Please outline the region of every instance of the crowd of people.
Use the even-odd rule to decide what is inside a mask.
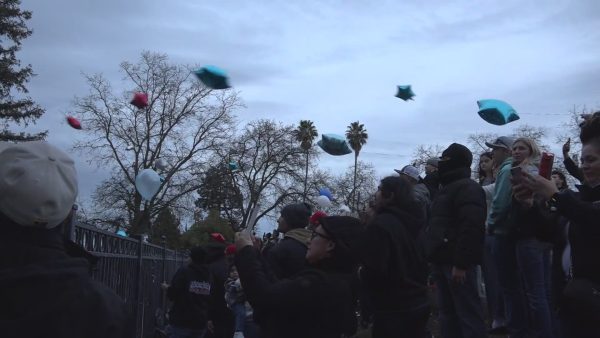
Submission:
[[[565,173],[554,170],[550,179],[540,175],[541,151],[533,139],[503,136],[485,143],[492,150],[479,155],[478,177],[473,179],[473,154],[466,146],[453,142],[438,157],[427,162],[425,178],[420,177],[418,169],[409,165],[382,179],[371,203],[359,217],[313,213],[309,204],[295,203],[281,208],[276,233],[265,235],[261,241],[248,231],[237,233],[233,244],[218,234],[211,235],[209,244],[191,249],[189,262],[162,286],[172,303],[167,331],[169,337],[277,338],[282,337],[352,337],[361,328],[369,328],[373,338],[402,337],[432,337],[430,321],[436,315],[441,335],[448,338],[487,337],[489,333],[503,333],[515,337],[600,337],[600,112],[585,117],[579,134],[582,146],[580,167],[569,157],[570,141],[563,146],[566,170],[581,183],[570,188]],[[60,228],[69,220],[78,189],[73,162],[66,154],[43,142],[0,145],[0,226],[4,229],[0,242],[0,301],[0,331],[6,337],[132,337],[131,321],[121,301],[113,292],[89,279],[87,256],[62,237]]]

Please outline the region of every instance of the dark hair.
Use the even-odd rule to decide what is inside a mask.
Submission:
[[[485,152],[480,155],[480,159],[478,163],[478,177],[480,181],[481,184],[482,182],[482,181],[486,176],[486,172],[481,169],[481,157],[486,157],[490,159],[491,161],[493,158],[493,153],[491,152]]]
[[[559,178],[563,181],[563,185],[562,187],[558,187],[560,190],[568,188],[568,186],[567,182],[566,177],[561,171],[557,170],[553,170],[551,174],[551,175],[555,175],[559,176]]]
[[[287,224],[291,229],[300,228],[306,227],[309,223],[309,219],[311,215],[311,208],[309,204],[303,203],[293,203],[285,206],[281,211],[281,215]]]
[[[580,125],[580,139],[582,144],[596,143],[594,144],[600,148],[600,110],[591,115],[584,116],[584,121]]]
[[[353,269],[357,267],[358,261],[358,253],[364,229],[362,224],[359,219],[349,216],[329,216],[321,218],[320,226],[336,245],[332,252],[330,260],[333,264],[339,268],[345,269]]]
[[[383,197],[389,198],[393,195],[391,202],[388,206],[392,206],[401,209],[411,214],[421,210],[415,198],[414,193],[413,186],[409,180],[404,174],[399,176],[390,176],[386,177],[380,181],[380,190]]]

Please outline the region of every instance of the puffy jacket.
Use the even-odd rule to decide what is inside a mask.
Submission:
[[[190,264],[190,265],[180,268],[173,277],[172,282],[167,291],[167,296],[174,303],[169,313],[169,322],[175,326],[193,329],[202,329],[206,327],[208,318],[208,312],[211,290],[211,277],[209,271],[209,267],[205,265]]]
[[[470,168],[461,168],[446,174],[450,177],[445,177],[444,181],[448,182],[438,193],[432,204],[430,220],[424,236],[426,254],[430,262],[438,264],[447,264],[466,269],[482,263],[484,232],[486,216],[486,201],[485,194],[480,185],[470,178]]]
[[[261,310],[264,319],[261,323],[261,338],[307,338],[340,338],[342,334],[350,336],[356,333],[357,323],[355,311],[356,295],[356,288],[353,279],[355,272],[340,268],[325,261],[317,267],[307,267],[289,279],[271,280],[268,275],[267,269],[259,258],[259,252],[251,246],[247,246],[236,253],[235,262],[247,300],[255,310]]]
[[[363,241],[361,253],[361,259],[363,266],[361,270],[361,279],[376,312],[403,312],[425,307],[429,305],[426,283],[427,277],[427,264],[417,243],[417,238],[425,224],[424,218],[415,216],[396,208],[384,208],[377,213],[368,225]]]
[[[310,239],[311,231],[301,228],[288,231],[282,240],[267,251],[265,257],[273,274],[278,278],[287,278],[292,276],[301,270],[305,267],[305,258],[307,250],[307,246]]]
[[[57,231],[21,228],[17,225],[0,221],[3,234],[0,239],[0,336],[7,338],[17,337],[42,338],[48,337],[75,338],[87,337],[94,338],[108,337],[129,338],[134,336],[135,322],[122,300],[111,290],[98,282],[91,279],[89,275],[90,265],[86,259],[70,257],[66,254],[61,234]]]

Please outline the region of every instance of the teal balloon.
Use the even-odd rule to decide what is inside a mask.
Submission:
[[[143,169],[137,176],[135,181],[135,185],[137,190],[143,198],[144,200],[149,201],[154,197],[159,190],[162,183],[161,178],[154,170],[150,169]]]
[[[123,237],[128,237],[125,231],[121,229],[122,230],[118,230],[116,234]]]
[[[410,100],[412,100],[415,95],[413,91],[412,90],[411,85],[399,85],[397,90],[397,94],[395,96],[405,101]]]
[[[512,106],[505,102],[500,100],[492,99],[478,100],[477,102],[479,109],[478,113],[480,117],[490,124],[499,125],[503,125],[520,119],[516,111]]]
[[[334,134],[323,134],[322,139],[317,142],[317,144],[322,150],[331,155],[337,156],[346,155],[352,153],[352,151],[347,142],[345,137]]]
[[[198,79],[206,86],[212,89],[225,89],[230,88],[227,75],[225,71],[215,66],[209,66],[205,66],[195,71],[194,72]]]
[[[233,170],[237,170],[238,168],[237,163],[235,162],[230,162],[228,166],[229,166],[229,169],[233,171]]]

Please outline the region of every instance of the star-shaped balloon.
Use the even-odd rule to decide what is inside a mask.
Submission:
[[[82,126],[79,120],[74,117],[70,116],[67,116],[66,118],[68,123],[71,127],[75,129],[80,130],[82,129]]]
[[[135,92],[133,98],[130,103],[139,109],[142,109],[148,106],[148,95],[145,93],[139,92]]]
[[[398,88],[397,93],[395,96],[405,101],[410,100],[412,100],[415,95],[413,91],[412,90],[411,85],[400,85],[396,87]]]
[[[193,72],[203,84],[212,89],[226,89],[231,87],[228,83],[228,78],[225,72],[221,69],[217,67],[213,66],[205,66]]]
[[[322,139],[317,142],[317,145],[323,149],[327,153],[335,156],[346,155],[352,153],[352,151],[347,142],[345,138],[341,136],[333,134],[323,134]]]
[[[510,105],[503,101],[494,99],[478,100],[477,102],[479,109],[478,113],[480,117],[489,123],[496,125],[503,125],[517,120],[520,118],[517,114],[515,109]]]

